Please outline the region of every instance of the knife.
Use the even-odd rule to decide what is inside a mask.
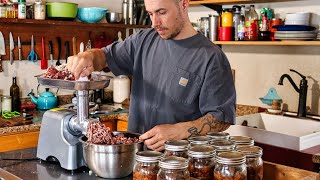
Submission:
[[[80,51],[81,53],[84,52],[84,43],[82,41],[80,44]]]
[[[52,41],[49,41],[49,45],[50,59],[50,66],[53,66],[53,46]]]
[[[70,41],[66,41],[65,44],[65,48],[66,58],[66,62],[67,64],[67,59],[70,55],[69,45],[70,47],[69,42]]]
[[[4,55],[6,55],[5,46],[4,38],[2,33],[0,30],[0,72],[3,72],[2,64],[2,60],[1,56]]]
[[[10,42],[10,63],[12,66],[13,62],[13,56],[14,42],[12,33],[10,32],[9,36]]]
[[[18,52],[19,57],[19,61],[23,60],[22,59],[21,50],[21,45],[20,38],[18,35],[18,44],[19,54]]]
[[[73,55],[77,55],[77,51],[76,48],[77,50],[76,45],[76,37],[73,37],[72,39],[73,51]]]

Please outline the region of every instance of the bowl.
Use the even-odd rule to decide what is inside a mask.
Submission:
[[[47,2],[46,5],[46,9],[47,17],[50,19],[69,20],[74,20],[74,19],[77,15],[78,4],[66,2]]]
[[[77,17],[80,21],[90,23],[94,23],[98,22],[103,19],[107,11],[107,9],[103,8],[93,7],[89,7],[87,8],[78,8],[78,13]]]
[[[118,23],[122,22],[123,19],[122,14],[123,13],[111,12],[107,12],[106,15],[106,21],[109,23]]]
[[[88,167],[97,175],[104,178],[120,178],[128,176],[132,173],[135,162],[135,157],[137,152],[143,149],[142,143],[138,143],[117,145],[102,145],[90,143],[86,142],[88,137],[83,136],[79,139],[82,144],[83,148],[83,153],[84,159]],[[138,138],[140,134],[133,133],[127,132],[113,131],[112,133],[115,135],[123,133],[126,137],[136,137]]]

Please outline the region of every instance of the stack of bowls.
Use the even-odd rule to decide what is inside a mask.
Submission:
[[[286,14],[285,26],[286,25],[304,25],[309,26],[310,24],[310,13],[308,12],[300,12],[296,13],[290,13]]]

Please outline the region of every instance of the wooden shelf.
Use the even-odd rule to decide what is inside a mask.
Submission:
[[[147,28],[151,26],[141,25],[135,25],[119,24],[99,23],[87,23],[75,21],[71,21],[51,20],[44,20],[24,19],[18,19],[4,18],[0,18],[0,24],[6,23],[17,24],[39,25],[42,26],[50,25],[65,26],[73,26],[82,27],[93,26],[97,27],[116,28]]]
[[[194,5],[209,4],[213,4],[220,5],[229,4],[244,3],[248,4],[249,3],[265,3],[276,2],[293,1],[293,0],[262,0],[190,0],[190,5]]]
[[[220,45],[249,45],[270,46],[320,46],[320,41],[214,41],[215,44]]]

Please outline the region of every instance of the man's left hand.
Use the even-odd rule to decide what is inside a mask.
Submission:
[[[144,141],[144,143],[148,148],[156,151],[160,151],[164,150],[164,145],[166,141],[171,140],[178,140],[183,138],[181,137],[183,137],[181,132],[179,132],[179,127],[177,127],[177,124],[165,124],[161,125],[158,125],[153,128],[140,136],[139,139],[142,141]]]

